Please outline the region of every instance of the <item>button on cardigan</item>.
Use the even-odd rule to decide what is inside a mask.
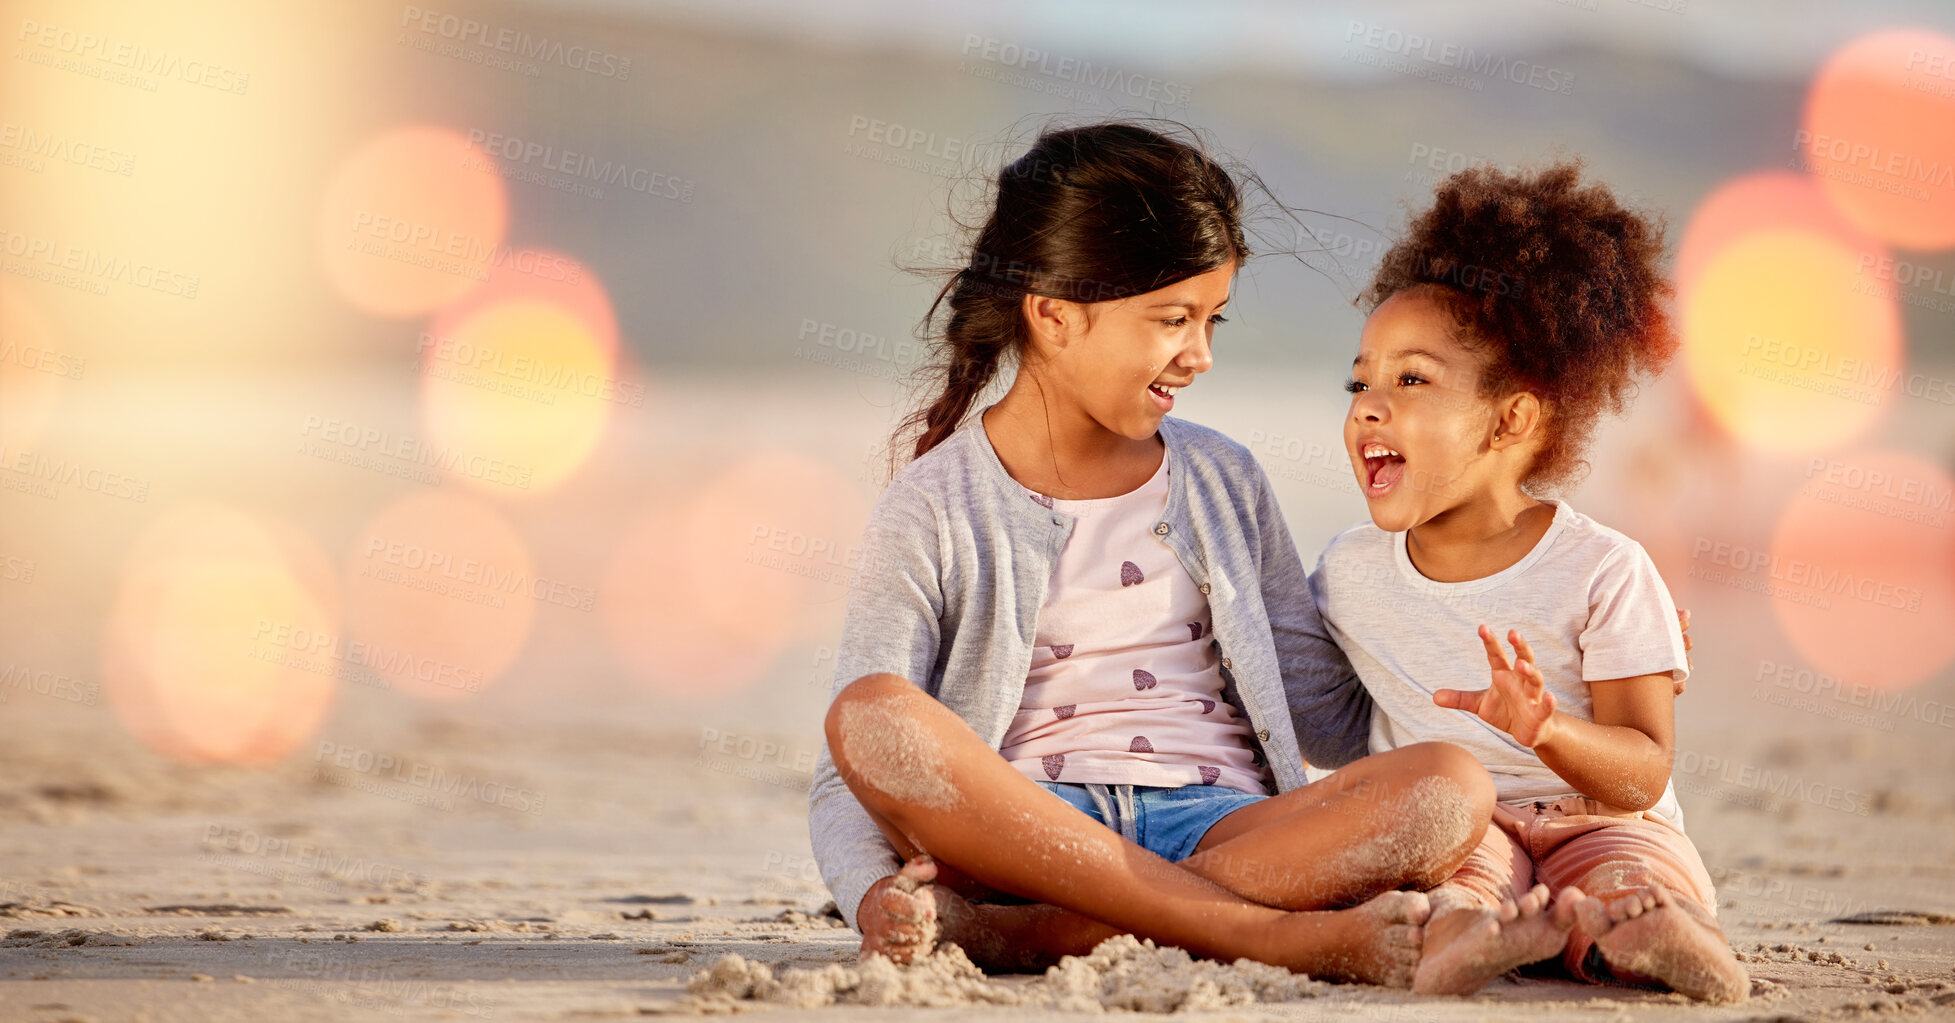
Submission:
[[[1020,704],[1032,658],[1037,618],[1056,561],[1075,520],[1029,499],[995,454],[979,414],[894,476],[874,507],[863,533],[843,624],[832,691],[873,672],[901,674],[956,713],[993,749],[999,747]],[[1223,695],[1249,721],[1280,792],[1306,785],[1305,764],[1335,768],[1366,755],[1373,704],[1318,613],[1299,557],[1261,466],[1244,446],[1208,427],[1166,415],[1160,423],[1171,488],[1157,533],[1209,598],[1215,645],[1226,654]],[[899,869],[902,861],[840,777],[824,740],[809,791],[809,831],[817,865],[845,920],[859,931],[856,911],[870,886]]]

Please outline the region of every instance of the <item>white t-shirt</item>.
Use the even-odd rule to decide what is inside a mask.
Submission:
[[[1037,781],[1116,783],[1171,787],[1205,783],[1264,795],[1272,791],[1268,771],[1257,763],[1247,720],[1226,700],[1208,602],[1174,552],[1154,531],[1169,496],[1166,457],[1153,476],[1134,492],[1110,498],[1062,501],[1021,487],[1029,499],[1076,517],[1074,528],[1056,562],[1037,620],[1034,650],[1020,705],[999,750],[1018,771]]]
[[[1561,711],[1593,721],[1589,682],[1667,672],[1680,693],[1689,668],[1672,597],[1640,544],[1561,503],[1547,532],[1521,560],[1492,576],[1461,582],[1438,582],[1421,575],[1408,556],[1405,532],[1387,533],[1368,521],[1334,537],[1311,576],[1312,589],[1334,639],[1347,655],[1376,704],[1369,747],[1374,753],[1424,741],[1450,741],[1474,753],[1491,774],[1502,802],[1545,801],[1574,793],[1569,784],[1512,737],[1469,712],[1435,706],[1431,694],[1438,689],[1482,690],[1490,686],[1490,670],[1477,626],[1487,624],[1511,657],[1505,634],[1515,628],[1534,650],[1537,666]],[[1667,784],[1651,811],[1682,827],[1674,786]]]

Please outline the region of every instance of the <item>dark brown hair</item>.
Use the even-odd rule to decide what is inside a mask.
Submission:
[[[1577,483],[1588,467],[1582,459],[1602,411],[1620,415],[1634,394],[1633,375],[1660,373],[1679,346],[1664,304],[1672,289],[1661,267],[1663,222],[1627,208],[1602,184],[1580,184],[1581,162],[1558,161],[1541,170],[1510,173],[1484,165],[1457,172],[1438,186],[1433,205],[1413,219],[1404,238],[1387,251],[1370,285],[1357,299],[1368,312],[1403,290],[1430,290],[1455,316],[1460,344],[1487,357],[1478,392],[1489,399],[1525,389],[1542,398],[1544,443],[1522,484],[1534,493]]]
[[[919,372],[942,381],[934,396],[897,426],[893,441],[921,426],[911,458],[921,457],[958,429],[985,388],[997,377],[1005,356],[1020,357],[1028,338],[1021,306],[1027,293],[1088,303],[1147,293],[1250,256],[1242,228],[1242,190],[1232,172],[1207,155],[1192,129],[1171,121],[1108,121],[1042,131],[1028,151],[998,172],[988,212],[972,238],[963,267],[935,272],[948,275],[917,332],[934,356]]]

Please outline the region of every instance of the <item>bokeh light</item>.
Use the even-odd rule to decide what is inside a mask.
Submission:
[[[1955,477],[1918,456],[1891,450],[1875,450],[1838,458],[1811,458],[1800,495],[1788,504],[1773,535],[1769,562],[1760,571],[1782,588],[1771,603],[1787,636],[1815,668],[1856,685],[1892,690],[1917,684],[1955,660],[1955,533],[1950,530],[1950,496],[1955,493]]]
[[[1834,204],[1856,224],[1898,245],[1916,249],[1941,249],[1955,244],[1955,38],[1928,31],[1894,30],[1865,35],[1838,50],[1815,77],[1809,91],[1798,142],[1813,172]]]
[[[727,467],[692,495],[649,511],[621,544],[599,600],[613,646],[640,679],[665,691],[720,696],[750,684],[790,644],[803,639],[832,639],[860,553],[854,549],[867,511],[851,480],[827,463],[783,450],[752,453]]]
[[[347,574],[348,632],[361,643],[367,667],[405,693],[431,700],[463,699],[483,691],[509,666],[524,645],[533,624],[539,584],[528,549],[514,527],[491,507],[465,496],[439,493],[410,495],[387,506],[357,531],[349,549]]]
[[[487,280],[439,310],[416,343],[422,351],[442,338],[452,336],[459,326],[489,306],[520,299],[533,299],[550,303],[578,318],[591,338],[597,341],[607,357],[615,359],[618,351],[618,326],[611,296],[594,269],[569,254],[546,248],[521,248],[490,270]]]
[[[1859,229],[1833,206],[1812,176],[1794,172],[1772,171],[1738,176],[1719,186],[1693,209],[1677,250],[1673,273],[1679,305],[1686,305],[1706,268],[1733,243],[1759,231],[1797,229],[1831,238],[1842,245],[1882,257],[1887,247],[1876,237]]]
[[[624,394],[614,373],[612,349],[591,333],[587,319],[550,302],[521,298],[483,306],[444,332],[422,338],[422,416],[427,433],[436,444],[466,457],[450,477],[510,494],[508,473],[478,473],[472,469],[485,458],[509,467],[525,482],[512,492],[540,492],[552,488],[582,465],[600,440],[610,416]]]
[[[1901,322],[1892,299],[1856,286],[1862,254],[1831,236],[1800,228],[1762,230],[1738,237],[1709,261],[1682,307],[1683,364],[1695,393],[1728,433],[1756,448],[1788,454],[1835,449],[1866,434],[1890,406],[1902,359]]]
[[[380,317],[407,317],[426,314],[459,297],[489,278],[492,269],[511,255],[503,244],[508,218],[506,189],[490,157],[471,147],[466,137],[444,128],[420,125],[392,129],[360,145],[338,168],[327,191],[319,219],[319,249],[331,285],[348,304]]]
[[[312,736],[333,701],[336,687],[334,660],[308,638],[334,634],[338,608],[329,563],[316,545],[292,528],[217,505],[184,506],[161,517],[139,537],[129,556],[105,634],[101,659],[105,694],[127,728],[158,753],[188,761],[260,764],[281,758]]]

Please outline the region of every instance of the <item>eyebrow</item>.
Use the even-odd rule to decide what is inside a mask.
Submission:
[[[1192,309],[1198,307],[1199,303],[1191,300],[1178,300],[1158,303],[1145,307],[1150,310],[1169,308],[1185,308]],[[1217,305],[1217,309],[1225,307],[1232,298],[1232,295]]]
[[[1388,357],[1401,359],[1412,356],[1422,356],[1442,365],[1447,364],[1447,360],[1434,352],[1419,348],[1405,348],[1389,353]],[[1362,354],[1354,359],[1352,364],[1355,368],[1363,359]]]

